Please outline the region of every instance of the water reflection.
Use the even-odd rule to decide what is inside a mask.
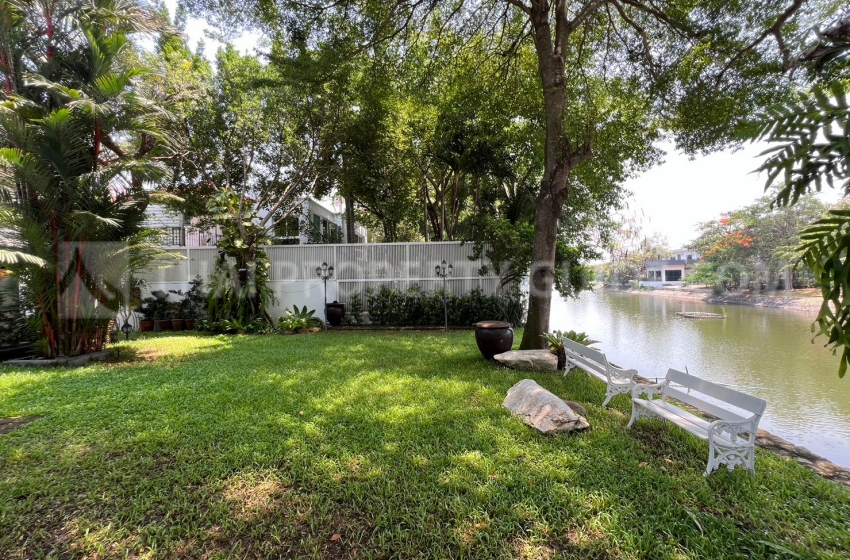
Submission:
[[[587,292],[577,300],[558,300],[553,303],[551,328],[584,331],[601,342],[598,346],[605,351],[610,360],[624,367],[635,368],[646,378],[663,377],[669,366],[767,399],[768,407],[761,427],[845,466],[850,466],[850,374],[844,380],[837,377],[838,358],[823,348],[824,341],[820,338],[812,345],[811,315],[793,311],[726,305],[727,318],[723,320],[688,319],[677,316],[676,311],[693,311],[722,312],[722,306],[684,300],[667,299],[650,295],[609,292]]]

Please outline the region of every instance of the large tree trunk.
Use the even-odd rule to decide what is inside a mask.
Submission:
[[[541,335],[549,330],[552,295],[555,277],[555,261],[558,226],[568,194],[570,174],[575,167],[590,156],[590,145],[585,144],[576,149],[572,145],[563,128],[566,104],[565,83],[565,62],[563,57],[569,32],[566,27],[566,15],[564,7],[560,3],[556,10],[556,34],[554,44],[550,22],[550,4],[545,1],[536,1],[531,3],[529,15],[534,33],[534,40],[543,91],[546,128],[544,173],[539,192],[535,219],[533,257],[529,278],[529,309],[520,349],[543,349],[547,346]]]

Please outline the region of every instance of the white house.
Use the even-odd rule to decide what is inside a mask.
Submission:
[[[343,218],[344,208],[341,204],[338,212],[324,203],[312,197],[308,197],[301,205],[300,209],[295,211],[275,228],[275,244],[337,243],[347,243],[345,222]],[[367,243],[367,229],[363,226],[355,223],[355,238],[354,243]]]
[[[275,228],[273,244],[346,243],[346,229],[342,215],[315,198],[309,196],[301,204],[299,209],[295,211]],[[167,242],[170,246],[181,247],[196,247],[215,246],[221,235],[219,228],[209,231],[201,231],[180,213],[169,211],[165,206],[152,204],[148,207],[145,227],[164,231],[167,235]],[[355,224],[356,243],[367,243],[367,230],[363,225]],[[260,216],[266,215],[261,211]]]
[[[682,285],[683,281],[687,276],[689,271],[701,256],[695,251],[682,248],[672,250],[667,259],[651,261],[647,261],[647,273],[646,278],[640,281],[640,285],[648,287],[675,286]]]

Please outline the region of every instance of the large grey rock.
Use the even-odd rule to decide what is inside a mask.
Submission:
[[[511,369],[523,369],[547,371],[557,371],[557,356],[548,350],[517,350],[495,355],[494,360]]]
[[[502,405],[522,419],[527,424],[544,434],[552,434],[585,429],[589,427],[587,420],[578,414],[560,398],[542,387],[533,380],[525,378],[510,388]]]

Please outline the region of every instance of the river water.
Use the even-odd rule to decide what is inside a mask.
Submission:
[[[610,361],[624,367],[637,369],[640,375],[649,378],[663,377],[671,367],[763,398],[769,403],[760,427],[844,466],[850,467],[850,373],[840,380],[837,375],[838,357],[823,347],[824,339],[820,337],[812,344],[811,324],[814,313],[743,306],[721,306],[686,300],[671,299],[644,294],[596,291],[583,293],[575,300],[556,299],[553,303],[551,329],[584,331],[601,343],[595,345],[605,352]],[[727,319],[688,319],[677,316],[676,311],[701,311],[722,313],[725,308]]]

